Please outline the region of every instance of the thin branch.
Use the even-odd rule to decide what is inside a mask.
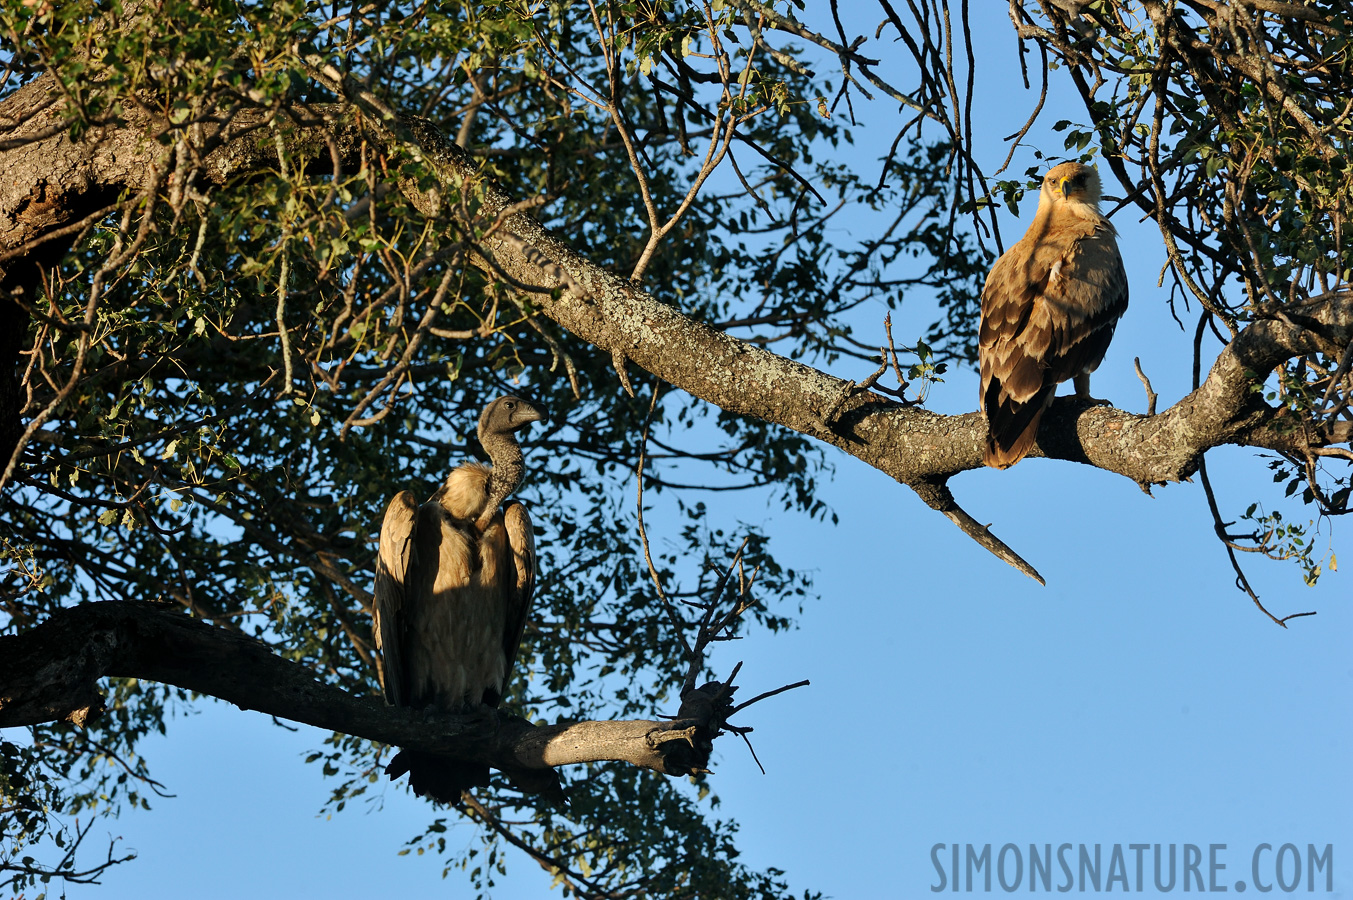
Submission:
[[[1139,357],[1134,357],[1134,364],[1136,373],[1143,385],[1147,396],[1147,416],[1154,416],[1156,413],[1156,406],[1158,395],[1153,391],[1151,383],[1149,379],[1145,374],[1142,368]]]
[[[1042,585],[1047,583],[1036,569],[990,531],[990,525],[982,525],[958,505],[952,493],[945,482],[926,481],[915,485],[910,485],[927,505],[944,515],[966,534],[991,553]]]
[[[643,497],[645,470],[645,456],[651,422],[655,409],[661,385],[655,382],[653,393],[639,441],[639,456],[636,465],[637,496],[636,503],[638,529],[648,570],[662,605],[667,613],[675,634],[681,643],[687,657],[693,656],[694,651],[687,639],[685,633],[687,626],[666,594],[652,558],[649,542],[644,523],[643,512]]]
[[[1277,625],[1286,628],[1286,623],[1289,619],[1316,615],[1315,611],[1293,614],[1279,618],[1268,610],[1251,587],[1235,554],[1235,548],[1226,531],[1226,524],[1222,519],[1214,492],[1208,476],[1205,460],[1200,460],[1199,469],[1200,476],[1214,524],[1214,529],[1226,551],[1236,576],[1236,587],[1248,595],[1259,610]]]
[[[811,685],[808,679],[806,679],[790,684],[762,693],[749,700],[734,706],[730,715],[735,713],[760,701],[794,689]]]

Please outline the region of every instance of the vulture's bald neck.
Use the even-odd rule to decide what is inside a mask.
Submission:
[[[524,459],[518,443],[512,433],[487,432],[480,435],[481,444],[492,462],[492,469],[485,506],[476,524],[481,531],[487,527],[490,520],[504,500],[518,489],[524,477]]]

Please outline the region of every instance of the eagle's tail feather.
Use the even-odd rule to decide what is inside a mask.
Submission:
[[[1007,400],[1003,403],[998,402],[998,388],[990,390],[984,408],[988,425],[988,433],[983,454],[984,465],[1000,469],[1008,468],[1021,460],[1031,449],[1035,441],[1042,414],[1050,404],[1055,390],[1055,384],[1044,388],[1027,403],[1017,404]]]
[[[1007,443],[993,435],[989,435],[983,452],[983,463],[987,466],[999,469],[1005,469],[1022,460],[1032,447],[1041,415],[1041,410],[1024,430]]]
[[[392,781],[407,772],[410,786],[418,797],[427,796],[434,800],[449,804],[459,803],[462,792],[473,787],[485,787],[489,785],[489,768],[485,765],[434,754],[410,750],[400,750],[385,769]]]

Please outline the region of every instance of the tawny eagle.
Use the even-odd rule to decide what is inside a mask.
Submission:
[[[390,704],[452,713],[469,711],[481,705],[497,706],[506,691],[532,597],[536,576],[536,557],[530,516],[521,501],[504,502],[521,485],[526,467],[514,433],[542,417],[539,411],[520,397],[503,396],[486,406],[478,421],[478,437],[493,466],[467,462],[454,469],[430,499],[419,506],[409,490],[398,493],[387,508],[381,529],[373,606],[375,643],[381,652],[381,673],[386,699]],[[414,793],[450,803],[467,787],[487,784],[487,768],[406,749],[396,756],[387,769],[392,779],[408,771]]]
[[[999,258],[988,277],[982,294],[979,352],[981,379],[981,408],[989,430],[983,456],[986,465],[1004,469],[1025,457],[1034,442],[1041,416],[1051,402],[1058,384],[1074,378],[1077,396],[1089,399],[1089,376],[1101,362],[1128,303],[1128,285],[1113,226],[1099,211],[1100,181],[1095,169],[1070,161],[1052,168],[1043,179],[1035,219],[1022,239]]]

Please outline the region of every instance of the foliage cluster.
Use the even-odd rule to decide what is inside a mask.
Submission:
[[[651,716],[673,703],[687,664],[638,547],[632,485],[647,432],[646,484],[664,512],[655,562],[670,599],[710,598],[736,547],[756,580],[755,627],[787,628],[811,581],[772,556],[766,535],[743,523],[711,523],[701,492],[758,489],[814,518],[831,515],[814,496],[824,457],[805,438],[767,424],[719,414],[679,393],[626,395],[605,357],[533,313],[532,294],[469,265],[487,229],[418,215],[395,185],[431,184],[419,155],[293,140],[300,127],[361,127],[361,116],[314,77],[318,65],[349,73],[385,104],[454,136],[545,224],[682,311],[798,358],[875,357],[851,332],[847,314],[869,300],[896,306],[913,289],[970,299],[982,266],[955,229],[942,149],[907,140],[879,187],[834,161],[831,150],[851,133],[808,100],[826,92],[787,51],[765,52],[737,10],[676,3],[380,3],[344,9],[317,2],[73,2],[8,5],[0,15],[6,97],[43,78],[52,80],[70,140],[150,118],[163,152],[143,191],[107,200],[30,302],[23,384],[30,431],[7,488],[2,629],[20,631],[62,605],[93,598],[160,599],[216,624],[253,635],[359,695],[377,690],[367,614],[376,531],[385,500],[407,486],[428,494],[453,463],[475,452],[472,429],[479,407],[498,393],[524,393],[550,414],[528,439],[527,499],[539,524],[542,576],[509,707],[533,718]],[[498,783],[467,810],[482,823],[482,847],[447,862],[487,889],[514,844],[581,896],[781,896],[780,873],[751,871],[736,860],[733,825],[713,815],[714,795],[612,764],[569,775],[571,806],[566,813]],[[153,783],[135,749],[185,698],[156,684],[113,684],[108,715],[86,728],[37,727],[32,747],[61,755],[40,795],[11,775],[4,797],[41,807],[43,821],[7,836],[2,858],[20,889],[47,874],[22,862],[35,839],[71,840],[70,815],[142,804]],[[311,757],[337,780],[332,808],[378,796],[384,749],[338,734]],[[214,185],[210,156],[233,140],[276,149],[275,166]],[[887,218],[880,234],[851,249],[830,233],[840,215],[864,205]],[[961,331],[938,328],[919,365],[936,375],[943,355],[967,353]],[[447,852],[439,819],[409,846]],[[30,750],[4,744],[6,766],[42,765]]]

